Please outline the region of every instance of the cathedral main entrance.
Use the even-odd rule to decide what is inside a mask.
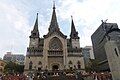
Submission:
[[[52,66],[52,70],[58,70],[59,69],[59,65],[56,64]]]
[[[63,57],[59,57],[55,56],[57,57],[49,56],[48,59],[48,69],[51,70],[59,70],[63,69]]]

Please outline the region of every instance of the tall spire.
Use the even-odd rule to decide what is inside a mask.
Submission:
[[[53,11],[51,21],[49,28],[50,33],[51,32],[58,31],[59,30],[59,26],[58,26],[56,14],[55,9],[55,2],[53,2]]]
[[[35,22],[33,30],[31,32],[31,36],[30,37],[38,38],[39,36],[38,23],[38,12],[37,14],[36,21]]]
[[[71,24],[71,31],[70,38],[75,39],[79,39],[78,34],[78,32],[76,31],[73,19],[72,15],[71,17],[71,21],[72,19]]]
[[[33,31],[36,31],[34,32],[38,31],[38,12],[37,15],[34,27]]]

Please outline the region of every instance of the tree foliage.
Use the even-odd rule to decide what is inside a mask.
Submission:
[[[8,61],[4,68],[4,72],[7,73],[11,74],[16,73],[23,73],[24,71],[24,65],[20,65],[11,61],[9,63]]]
[[[98,72],[99,70],[99,64],[98,60],[94,59],[90,59],[88,65],[86,67],[86,71],[89,72],[93,71]]]

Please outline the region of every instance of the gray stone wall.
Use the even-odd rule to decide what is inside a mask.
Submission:
[[[110,68],[112,74],[113,80],[120,80],[120,52],[117,45],[119,45],[114,41],[107,41],[106,45],[105,43],[105,48],[107,56],[108,61]]]

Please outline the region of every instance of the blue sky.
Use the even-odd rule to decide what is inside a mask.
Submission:
[[[18,53],[26,55],[26,50],[28,46],[29,42],[29,36],[35,22],[36,14],[38,11],[39,15],[39,25],[40,37],[43,37],[48,31],[48,29],[52,14],[53,1],[51,0],[0,0],[0,57],[2,58],[5,53],[9,51],[11,51],[16,54]],[[73,17],[75,25],[80,37],[80,46],[82,47],[92,45],[91,40],[91,38],[90,38],[93,32],[98,28],[101,23],[101,20],[105,20],[108,19],[108,21],[106,22],[118,23],[118,27],[120,24],[120,0],[57,0],[55,1],[56,5],[56,11],[58,22],[60,29],[63,33],[69,37],[70,32],[71,18],[71,14]]]

